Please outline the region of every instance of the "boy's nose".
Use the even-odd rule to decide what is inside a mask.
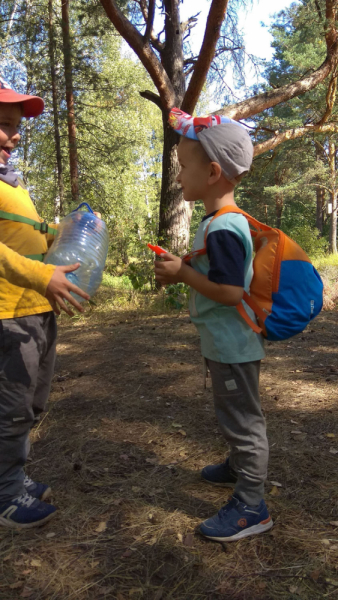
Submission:
[[[17,130],[12,136],[12,141],[16,143],[18,143],[20,141],[21,137],[20,133]]]

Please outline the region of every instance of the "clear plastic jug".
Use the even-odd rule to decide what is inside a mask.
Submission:
[[[80,267],[76,271],[65,274],[68,280],[79,287],[91,296],[96,292],[101,282],[108,250],[109,238],[106,224],[94,214],[90,206],[86,203],[82,203],[60,222],[55,240],[44,258],[44,263],[62,266],[80,263]],[[71,294],[79,301],[84,301],[77,294]],[[88,212],[78,210],[84,206],[88,208]]]

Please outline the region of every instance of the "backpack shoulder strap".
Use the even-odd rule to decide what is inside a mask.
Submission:
[[[200,256],[206,254],[207,241],[207,237],[210,224],[218,217],[224,214],[233,213],[242,214],[247,220],[253,229],[251,229],[251,234],[254,238],[259,231],[268,231],[272,228],[260,222],[244,211],[235,205],[227,205],[218,210],[217,212],[209,222],[206,228],[204,235],[204,247],[200,249],[195,250],[189,253],[182,257],[184,261],[188,262],[194,257]]]
[[[43,222],[33,220],[23,216],[13,213],[9,213],[4,211],[0,211],[0,219],[10,220],[11,221],[18,222],[30,225],[34,227],[34,229],[38,230],[42,233],[46,234],[47,233],[52,235],[56,235],[57,230],[49,226],[47,222],[43,221]]]
[[[270,227],[260,222],[247,213],[236,206],[229,205],[221,208],[210,221],[206,229],[204,240],[205,252],[206,250],[206,241],[209,227],[212,221],[223,214],[234,213],[241,214],[246,218],[248,222],[255,230],[254,232],[251,228],[251,233],[254,237],[258,232],[271,230]],[[235,307],[247,324],[255,333],[259,334],[262,332],[262,328],[260,327],[251,319],[246,311],[242,302],[241,302]],[[247,292],[244,292],[243,299],[259,318],[260,317],[264,322],[266,315],[259,306],[255,303]]]
[[[233,213],[241,214],[246,218],[249,223],[256,231],[251,231],[252,235],[254,235],[260,231],[268,231],[272,228],[260,222],[244,211],[235,205],[228,205],[221,208],[214,216],[209,222],[205,232],[204,243],[206,248],[206,242],[208,231],[210,225],[215,219],[224,214]]]
[[[206,228],[204,236],[204,247],[200,249],[193,251],[182,258],[187,262],[192,258],[196,256],[205,255],[206,253],[206,243],[209,227],[211,222],[223,214],[232,213],[242,214],[247,220],[252,227],[254,227],[255,231],[251,230],[251,234],[254,236],[260,231],[266,231],[271,230],[271,228],[255,219],[235,205],[228,205],[221,208],[213,217],[209,222]],[[247,324],[254,332],[258,334],[262,333],[262,328],[257,325],[250,317],[246,311],[242,302],[240,302],[236,307],[238,312]],[[244,292],[243,299],[252,309],[256,315],[265,320],[266,316],[260,307],[255,303],[247,292]]]
[[[240,315],[251,329],[256,333],[258,334],[262,333],[262,328],[253,321],[250,317],[246,311],[242,302],[241,302],[235,307]],[[246,301],[247,304],[251,303],[250,302],[250,297],[245,291],[242,299]]]

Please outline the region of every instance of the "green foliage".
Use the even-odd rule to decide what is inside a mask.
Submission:
[[[73,73],[79,166],[80,201],[86,201],[95,209],[100,211],[108,226],[111,240],[109,256],[116,268],[125,269],[131,260],[143,260],[145,242],[155,239],[158,219],[158,201],[160,188],[162,129],[161,113],[155,105],[140,97],[139,89],[154,89],[152,82],[141,64],[129,56],[99,2],[89,3],[84,0],[75,0],[70,6]],[[50,222],[54,220],[55,208],[59,193],[56,171],[56,164],[51,76],[48,49],[49,37],[48,0],[41,0],[40,4],[3,0],[0,9],[0,31],[2,35],[0,42],[0,57],[6,68],[3,74],[17,91],[39,94],[45,99],[45,111],[39,118],[23,122],[21,142],[15,157],[16,164],[22,172],[39,213]],[[71,200],[70,177],[68,155],[68,129],[64,81],[60,2],[53,0],[53,12],[58,113],[64,185],[64,215],[75,207]],[[8,25],[14,7],[16,11],[11,30],[11,44],[5,44]]]
[[[193,211],[192,216],[190,227],[190,235],[191,239],[194,239],[194,237],[203,217],[206,215],[204,205],[202,201],[200,201],[195,203]]]
[[[124,291],[132,290],[133,288],[131,281],[127,275],[114,276],[106,272],[103,275],[102,285],[105,287],[110,288],[121,290],[126,290]]]
[[[130,280],[134,290],[140,291],[146,288],[150,289],[154,289],[155,278],[154,277],[154,269],[153,262],[145,259],[141,262],[131,262],[128,266],[126,273]]]
[[[105,284],[135,290],[154,289],[153,256],[145,247],[146,242],[156,242],[161,180],[162,142],[162,118],[157,106],[139,97],[139,89],[155,90],[153,84],[143,67],[125,48],[98,1],[74,0],[70,8],[75,110],[77,126],[81,200],[89,202],[93,208],[100,211],[108,225],[110,234],[109,264]],[[58,189],[57,183],[51,77],[48,50],[49,39],[48,0],[42,0],[38,3],[3,0],[0,5],[0,54],[2,73],[18,91],[40,94],[45,100],[46,110],[40,118],[23,122],[21,144],[15,159],[28,183],[29,190],[41,215],[50,221],[54,218]],[[272,226],[279,226],[292,237],[312,256],[320,256],[327,248],[329,218],[325,213],[322,222],[322,240],[316,226],[317,190],[322,188],[326,203],[336,186],[335,178],[329,170],[327,155],[328,136],[311,134],[301,139],[289,142],[255,159],[252,171],[236,189],[236,200],[242,208]],[[275,52],[273,60],[265,65],[265,90],[271,90],[296,80],[321,64],[325,57],[324,27],[318,16],[318,7],[324,12],[324,0],[303,0],[279,14],[272,29]],[[325,111],[327,81],[312,91],[254,117],[250,123],[255,141],[259,143],[272,136],[274,131],[291,128],[318,121]],[[64,214],[72,209],[68,158],[67,117],[64,80],[60,1],[54,0],[53,9],[58,112],[65,193]],[[237,64],[234,84],[242,84],[243,42],[237,28],[236,11],[242,0],[235,0],[228,11],[219,43],[219,50],[225,44],[229,51],[219,55],[209,75],[210,80],[226,69],[233,58]],[[215,87],[206,86],[197,109],[198,113],[207,112],[210,101],[215,99]],[[122,0],[119,4],[129,17],[135,10],[134,21],[143,33],[138,4]],[[190,229],[193,237],[205,213],[203,203],[196,203]],[[176,289],[165,294],[166,302],[174,306],[180,293]],[[232,96],[223,79],[217,90],[226,96]],[[187,58],[192,53],[187,36],[184,48]],[[332,118],[337,119],[335,106]]]
[[[180,310],[186,305],[188,296],[189,288],[186,284],[182,283],[178,283],[176,284],[171,284],[165,288],[165,306],[179,310]]]
[[[330,254],[332,255],[328,255],[319,257],[313,259],[313,263],[316,268],[320,271],[324,271],[326,268],[330,268],[332,267],[336,268],[336,280],[337,280],[338,258],[338,254]]]
[[[320,232],[316,229],[312,228],[309,224],[304,223],[303,225],[294,227],[294,228],[287,232],[290,237],[299,244],[306,253],[312,258],[318,259],[324,256],[328,250],[328,243],[325,239],[320,237]]]
[[[300,243],[309,254],[316,255],[326,252],[330,227],[330,217],[326,212],[326,206],[337,188],[336,173],[330,170],[328,151],[330,141],[338,142],[338,136],[334,133],[326,135],[310,132],[302,137],[284,143],[254,159],[252,170],[236,190],[236,200],[242,208],[270,226],[277,226],[293,237],[299,238]],[[265,76],[266,82],[259,91],[269,91],[302,78],[321,65],[325,58],[326,50],[324,33],[325,5],[324,0],[304,0],[293,4],[278,15],[272,28],[274,56],[270,63],[266,63]],[[273,137],[275,133],[319,122],[326,109],[327,81],[308,92],[253,117],[254,127],[252,135],[255,142],[260,143]],[[336,103],[329,120],[336,122],[338,108]]]

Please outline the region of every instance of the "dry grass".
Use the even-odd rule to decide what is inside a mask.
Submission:
[[[337,278],[333,279],[328,276],[323,276],[322,278],[324,286],[324,293],[323,306],[324,310],[332,310],[336,307],[338,300],[338,283],[336,279]]]
[[[267,344],[268,356],[262,366],[262,400],[267,420],[271,451],[269,479],[283,485],[277,489],[268,482],[266,499],[276,525],[268,534],[226,545],[206,541],[193,533],[197,524],[223,505],[227,492],[200,482],[199,471],[207,463],[222,460],[226,449],[214,416],[211,389],[203,389],[198,337],[186,314],[176,315],[133,308],[134,298],[129,298],[129,311],[111,307],[106,291],[99,307],[74,323],[65,318],[61,321],[58,360],[48,415],[38,430],[34,431],[31,457],[27,470],[31,477],[51,483],[59,515],[44,528],[23,532],[0,530],[0,600],[27,598],[34,600],[184,600],[309,600],[338,598],[338,527],[329,523],[338,522],[338,458],[337,393],[337,313],[323,313],[304,334],[285,343]]]
[[[327,259],[325,263],[317,265],[324,285],[323,304],[324,310],[332,311],[336,308],[338,301],[338,284],[337,280],[338,274],[337,255],[330,255]]]

